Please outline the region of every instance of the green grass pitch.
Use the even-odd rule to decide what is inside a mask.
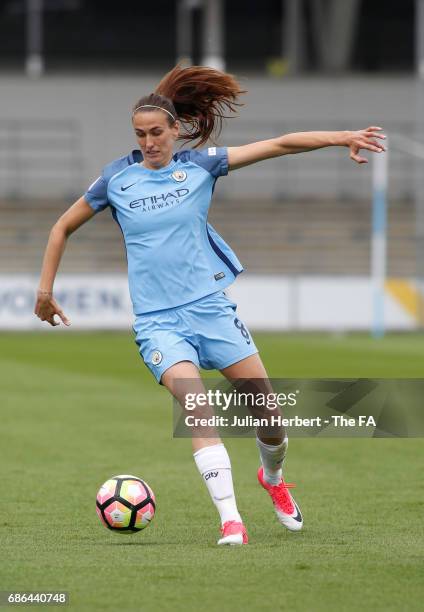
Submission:
[[[257,454],[253,439],[228,439],[239,506],[250,534],[249,546],[217,548],[219,519],[192,461],[189,439],[172,439],[172,409],[167,392],[156,384],[140,360],[131,333],[65,333],[56,330],[45,334],[0,334],[1,419],[0,436],[2,486],[0,526],[1,557],[0,590],[68,590],[71,610],[134,611],[267,611],[422,610],[423,597],[424,440],[420,439],[292,439],[286,466],[287,479],[297,484],[295,495],[306,519],[303,533],[289,533],[277,523],[270,501],[256,483]],[[424,377],[423,336],[391,336],[375,342],[364,335],[345,336],[256,334],[255,338],[271,377]],[[157,495],[157,515],[147,531],[129,536],[110,533],[100,523],[95,512],[95,495],[102,482],[116,473],[133,473],[147,480]]]

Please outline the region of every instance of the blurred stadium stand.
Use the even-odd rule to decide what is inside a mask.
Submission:
[[[140,95],[151,90],[160,77],[159,73],[146,78],[110,76],[106,79],[47,76],[32,82],[22,76],[3,76],[2,115],[0,121],[0,206],[2,222],[0,272],[38,272],[49,229],[56,219],[95,179],[104,164],[136,147],[129,119],[129,108]],[[249,272],[292,274],[368,274],[370,257],[371,173],[368,167],[359,167],[350,161],[346,151],[329,149],[265,162],[236,172],[218,182],[210,219],[234,247]],[[239,117],[228,121],[220,139],[221,144],[235,145],[297,130],[358,128],[370,123],[381,123],[387,131],[408,136],[413,132],[413,122],[403,116],[402,109],[414,106],[414,82],[406,77],[380,79],[367,78],[272,80],[251,76],[244,82],[249,91]],[[389,268],[390,275],[414,276],[416,267],[414,251],[414,179],[416,168],[415,161],[395,150],[390,153]],[[62,272],[115,272],[126,270],[120,232],[108,213],[103,213],[72,237],[61,268]]]
[[[119,7],[94,0],[5,0],[0,6],[0,274],[38,274],[49,229],[60,214],[89,187],[106,163],[137,147],[130,123],[130,108],[140,96],[152,91],[164,72],[173,66],[177,58],[189,54],[196,64],[215,53],[227,70],[235,72],[247,92],[238,117],[227,122],[218,144],[236,145],[295,131],[327,129],[352,129],[381,124],[388,134],[424,141],[421,102],[424,96],[414,75],[414,20],[424,0],[389,1],[384,3],[344,0],[345,14],[338,0],[177,0],[158,0],[154,3],[128,3]],[[351,163],[345,150],[326,150],[272,160],[236,172],[218,182],[210,220],[233,247],[250,273],[297,276],[306,275],[368,276],[370,272],[372,169]],[[389,154],[388,276],[424,277],[418,242],[424,246],[424,221],[422,160],[392,146]],[[121,233],[107,211],[78,231],[69,242],[60,273],[124,273],[126,265]],[[43,5],[40,47],[43,57],[37,74],[37,60],[28,71],[28,57],[35,49],[25,42],[26,7]],[[158,27],[164,35],[157,39]],[[180,37],[185,31],[190,40]]]
[[[42,48],[47,70],[60,71],[108,70],[112,69],[140,71],[167,70],[175,60],[176,55],[187,54],[187,42],[182,44],[177,30],[180,26],[187,33],[187,27],[191,26],[191,55],[195,63],[201,62],[209,51],[207,37],[202,36],[202,25],[211,19],[207,8],[218,5],[222,36],[228,70],[262,71],[276,59],[291,61],[290,72],[321,72],[330,70],[385,71],[413,70],[414,55],[413,42],[414,38],[415,0],[201,0],[156,0],[152,2],[107,3],[101,0],[3,0],[0,4],[0,66],[7,69],[22,67],[25,59],[25,20],[27,8],[31,5],[43,6],[43,24]]]
[[[0,197],[78,197],[99,174],[103,165],[137,147],[130,120],[130,108],[139,97],[153,90],[162,74],[148,76],[68,77],[46,76],[33,81],[22,76],[1,76],[2,100],[0,115]],[[274,80],[252,76],[245,79],[241,73],[241,83],[248,91],[238,117],[228,121],[219,140],[222,145],[235,145],[276,136],[286,132],[316,129],[357,129],[372,124],[382,124],[389,135],[394,132],[409,137],[414,134],[414,114],[419,112],[415,99],[415,85],[413,77],[352,77]],[[345,151],[328,149],[321,151],[268,161],[231,174],[229,178],[218,182],[217,193],[222,197],[260,197],[270,198],[290,197],[370,198],[370,173],[368,168],[359,168],[349,160]],[[391,193],[393,197],[411,197],[414,168],[406,156],[395,153],[391,171]]]
[[[246,269],[252,273],[366,275],[370,272],[370,202],[329,200],[286,201],[245,199],[237,199],[214,201],[210,220],[237,252]],[[50,228],[58,216],[69,205],[65,200],[1,200],[2,233],[0,256],[0,273],[19,273],[38,272]],[[80,273],[125,272],[126,263],[121,234],[110,214],[105,211],[79,230],[70,240],[61,267],[63,273]],[[410,201],[398,202],[391,206],[389,217],[389,241],[388,267],[393,276],[414,276],[416,268],[414,241],[410,239],[414,232],[414,207]]]

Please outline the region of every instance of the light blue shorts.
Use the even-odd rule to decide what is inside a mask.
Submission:
[[[133,329],[136,336],[135,340],[143,360],[159,383],[162,375],[169,367],[181,361],[191,361],[199,368],[221,370],[249,356],[258,352],[251,336],[246,327],[236,315],[236,305],[223,292],[219,291],[188,304],[173,308],[140,315],[137,316]]]

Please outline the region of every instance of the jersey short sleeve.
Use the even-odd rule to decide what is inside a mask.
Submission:
[[[109,163],[103,168],[102,173],[90,186],[84,195],[85,198],[94,211],[99,212],[109,206],[114,206],[108,199],[108,185],[111,178],[122,170],[135,163],[139,163],[143,158],[141,152],[138,150],[134,150],[128,155],[119,158]]]
[[[193,150],[190,151],[190,160],[210,173],[213,177],[217,178],[220,176],[224,176],[228,174],[228,158],[227,147],[210,147],[201,151]]]
[[[107,183],[103,175],[95,180],[90,186],[84,195],[84,197],[91,207],[97,212],[104,210],[109,204],[107,197]]]

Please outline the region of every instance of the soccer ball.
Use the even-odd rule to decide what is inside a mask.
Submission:
[[[111,478],[102,485],[97,495],[96,504],[96,511],[102,523],[109,529],[113,531],[126,534],[138,532],[147,527],[155,515],[155,496],[149,485],[140,478],[130,475],[119,475]]]

